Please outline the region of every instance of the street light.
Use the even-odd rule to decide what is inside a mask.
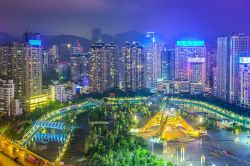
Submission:
[[[206,166],[205,165],[205,157],[203,154],[201,157],[201,166]],[[204,164],[204,165],[203,165],[203,164]]]

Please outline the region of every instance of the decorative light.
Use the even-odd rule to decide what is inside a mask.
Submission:
[[[240,63],[246,64],[250,64],[250,57],[240,57],[239,62]]]
[[[188,40],[181,40],[183,41],[178,41],[176,42],[176,46],[187,47],[193,47],[200,46],[204,46],[205,44],[203,40],[192,40],[194,41]]]
[[[41,46],[41,40],[29,40],[29,45],[34,46]]]

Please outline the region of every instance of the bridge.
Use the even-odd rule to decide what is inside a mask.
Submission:
[[[77,128],[76,126],[66,127],[66,125],[64,123],[54,122],[38,121],[36,121],[34,125],[40,127],[54,129],[64,130],[68,128],[68,129],[72,129]]]
[[[40,121],[51,122],[66,116],[72,113],[78,113],[76,114],[82,113],[89,109],[93,109],[104,104],[104,102],[100,100],[89,100],[77,105],[74,105],[64,108],[51,112],[43,116],[40,120]],[[31,129],[26,133],[20,143],[21,146],[26,146],[32,139],[35,135],[42,127],[38,125],[33,125]]]
[[[107,103],[116,104],[120,104],[126,102],[134,104],[139,103],[153,103],[157,102],[161,100],[168,101],[173,104],[183,106],[194,106],[202,108],[208,111],[227,118],[244,125],[250,128],[250,121],[248,117],[244,117],[226,110],[219,107],[214,106],[205,102],[201,102],[193,100],[189,100],[174,98],[167,99],[162,95],[156,95],[146,98],[145,97],[118,99],[113,98],[108,98]],[[44,126],[44,125],[33,125],[29,131],[25,134],[23,138],[19,143],[19,145],[10,141],[5,138],[0,137],[0,152],[3,151],[2,155],[7,156],[14,161],[17,159],[19,161],[15,162],[20,165],[31,165],[35,163],[41,165],[56,165],[36,155],[24,148],[39,132]],[[82,113],[88,110],[94,109],[104,104],[103,100],[97,100],[89,99],[82,103],[63,108],[49,113],[43,116],[39,121],[44,122],[46,127],[48,125],[51,127],[54,122],[59,119],[73,113],[77,114]],[[184,130],[180,130],[186,135],[187,134],[194,137],[198,136],[197,131],[191,128],[184,122],[182,118],[177,116],[174,118],[169,117],[159,113],[155,118],[159,120],[157,125],[161,126],[155,134],[160,136],[164,139],[172,139],[166,131],[168,130],[168,126],[175,128],[179,126],[184,128]],[[155,125],[152,119],[152,123],[150,122],[148,127],[141,129],[141,133],[145,132],[151,128],[153,129]],[[58,128],[64,128],[60,125],[57,125]],[[1,157],[1,160],[6,157]],[[179,122],[175,123],[172,122]]]
[[[203,102],[195,100],[185,99],[173,98],[169,98],[169,102],[175,105],[184,106],[190,106],[199,108],[203,109],[208,112],[213,113],[219,116],[219,117],[226,118],[232,121],[242,125],[248,128],[250,128],[250,118],[248,117],[242,116],[240,115],[217,106],[210,104],[206,102]]]
[[[44,134],[38,133],[36,134],[35,135],[35,141],[40,142],[44,142],[42,141],[48,142],[52,142],[50,141],[54,142],[63,143],[65,142],[67,138],[67,134]]]
[[[24,148],[16,143],[15,143],[8,139],[0,135],[0,165],[7,166],[18,166],[22,165],[27,166],[38,166],[36,165],[43,166],[59,166],[59,164],[54,164],[43,158]]]

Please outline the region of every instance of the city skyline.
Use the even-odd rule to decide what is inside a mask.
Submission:
[[[142,32],[153,31],[160,33],[166,38],[170,38],[183,33],[189,33],[204,36],[212,37],[235,32],[236,33],[242,32],[246,33],[250,33],[249,26],[250,23],[246,21],[248,17],[250,2],[246,0],[232,1],[228,1],[224,0],[220,1],[204,1],[192,0],[187,2],[183,0],[171,1],[173,0],[142,1],[116,1],[112,0],[105,2],[96,0],[94,1],[87,0],[83,1],[77,0],[73,3],[65,0],[61,1],[57,0],[52,2],[47,0],[34,3],[30,0],[26,0],[14,3],[3,0],[1,0],[0,13],[0,32],[2,31],[16,35],[20,35],[25,29],[32,29],[33,31],[48,35],[68,34],[91,38],[89,31],[91,28],[100,27],[106,33],[112,35],[116,33],[125,32],[130,30],[134,30]]]
[[[249,0],[126,0],[51,0],[36,1],[32,0],[0,0],[0,166],[51,166],[82,165],[105,166],[119,165],[128,166],[229,166],[246,166],[250,164],[250,43]]]

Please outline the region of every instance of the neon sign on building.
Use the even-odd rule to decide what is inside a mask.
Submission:
[[[182,41],[177,41],[176,44],[176,46],[185,47],[191,47],[204,46],[205,44],[203,40],[180,40]]]
[[[29,45],[32,46],[41,46],[41,40],[29,40]]]
[[[239,62],[239,63],[246,64],[250,64],[250,57],[240,57]]]

